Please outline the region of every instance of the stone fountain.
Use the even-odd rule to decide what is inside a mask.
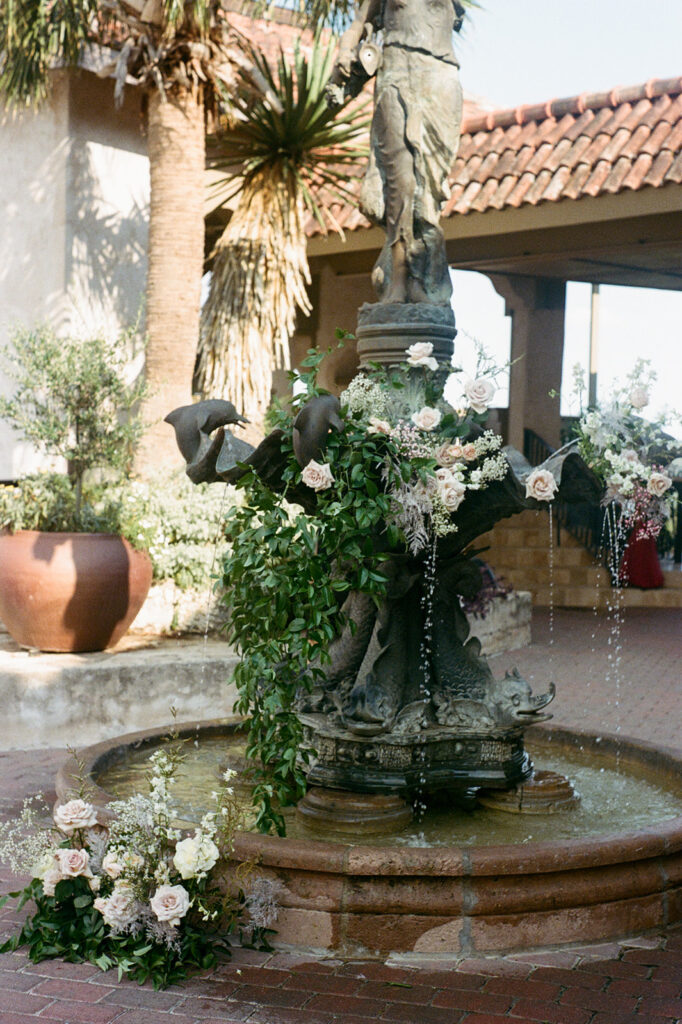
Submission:
[[[459,598],[473,596],[481,582],[468,551],[473,541],[504,517],[535,506],[511,460],[505,476],[481,491],[470,491],[457,514],[458,529],[423,553],[393,552],[383,568],[391,582],[378,609],[359,591],[348,594],[344,611],[349,626],[333,641],[323,680],[301,690],[298,710],[315,757],[308,768],[308,792],[297,811],[318,830],[305,840],[242,833],[236,839],[233,856],[283,883],[283,908],[277,924],[279,943],[367,955],[394,951],[468,955],[611,938],[662,926],[682,917],[682,817],[617,835],[515,845],[416,847],[359,845],[357,837],[402,829],[415,801],[471,805],[481,793],[487,803],[500,792],[516,810],[522,801],[513,795],[532,788],[532,765],[524,747],[524,729],[550,716],[544,710],[555,694],[551,684],[538,696],[513,669],[496,679],[469,631]],[[431,0],[426,21],[421,0],[364,0],[360,15],[342,39],[337,69],[330,88],[332,99],[357,93],[369,76],[377,74],[370,161],[363,189],[363,208],[387,234],[373,277],[379,301],[358,311],[358,350],[362,363],[394,364],[416,340],[429,343],[437,360],[449,361],[455,332],[444,243],[437,221],[458,142],[461,99],[451,35],[462,12],[456,0]],[[282,430],[272,432],[255,450],[225,428],[241,419],[231,403],[215,399],[169,413],[191,480],[234,482],[249,466],[272,491],[283,493]],[[549,737],[553,749],[589,749],[599,763],[655,772],[662,785],[679,782],[680,759],[645,746],[557,731]],[[322,453],[329,430],[343,430],[340,402],[331,395],[305,405],[293,423],[294,448],[301,468]],[[595,498],[600,486],[570,447],[557,455],[550,466],[563,500]],[[160,734],[123,737],[82,753],[93,779],[104,766],[159,741]],[[542,810],[556,810],[575,801],[560,780],[544,778],[536,808],[553,791]],[[192,737],[217,731],[227,737],[241,726],[237,723],[191,725],[180,732]],[[287,490],[287,497],[312,512],[316,494],[301,485]],[[68,792],[74,768],[64,767],[57,791]],[[383,54],[376,43],[376,32],[383,32]]]
[[[480,573],[466,549],[501,518],[539,504],[528,497],[510,463],[505,477],[479,492],[470,491],[457,516],[457,532],[438,541],[431,554],[393,553],[381,568],[390,581],[387,596],[378,610],[368,595],[351,591],[342,610],[348,626],[332,644],[324,682],[302,692],[298,706],[307,745],[316,752],[308,773],[309,792],[298,809],[310,821],[373,832],[397,828],[411,816],[411,804],[436,792],[472,807],[480,790],[506,790],[530,779],[533,770],[523,745],[523,729],[550,716],[543,711],[555,695],[553,685],[537,696],[514,670],[495,680],[476,639],[468,639],[469,627],[459,599],[474,597],[481,585]],[[372,74],[377,73],[369,165],[362,189],[362,209],[386,231],[386,241],[372,275],[379,301],[360,308],[357,335],[361,365],[393,365],[404,360],[407,347],[425,341],[438,361],[450,363],[456,331],[450,299],[452,289],[439,217],[459,139],[462,100],[451,37],[460,13],[450,0],[432,4],[426,26],[417,0],[381,4],[372,0],[342,38],[337,66],[328,91],[333,102],[355,94]],[[249,465],[273,491],[282,491],[281,431],[273,431],[255,451],[224,428],[240,421],[232,404],[214,400],[179,409],[168,415],[193,481],[236,480]],[[339,400],[329,395],[311,399],[293,422],[294,450],[301,468],[323,456],[328,430],[343,430]],[[597,483],[570,449],[553,461],[561,498],[581,500],[598,494]],[[287,495],[312,510],[316,496],[303,485]],[[383,29],[383,54],[374,43],[374,32]]]

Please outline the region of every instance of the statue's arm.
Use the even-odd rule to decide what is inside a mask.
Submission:
[[[358,46],[362,38],[366,26],[370,25],[374,28],[379,28],[381,23],[382,0],[363,0],[359,7],[354,21],[341,37],[335,71],[342,77],[347,79],[351,72],[351,64]]]

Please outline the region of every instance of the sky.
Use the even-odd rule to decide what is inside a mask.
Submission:
[[[473,11],[457,46],[464,91],[502,108],[644,83],[650,78],[682,77],[682,0],[661,0],[650,7],[637,0],[481,0],[481,9]],[[682,408],[682,293],[609,286],[601,289],[599,325],[598,398],[606,397],[612,379],[621,379],[641,354],[650,358],[659,378],[652,393],[651,412],[666,406]],[[459,328],[478,339],[504,362],[508,357],[510,325],[502,301],[484,276],[457,272],[453,275],[455,310]],[[572,365],[579,361],[587,366],[590,311],[590,285],[575,283],[568,285],[562,412],[572,412],[568,398]],[[466,338],[460,336],[456,345],[464,360],[470,359]],[[674,432],[682,437],[679,425]]]

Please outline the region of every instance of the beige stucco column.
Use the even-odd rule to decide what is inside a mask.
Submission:
[[[291,346],[292,366],[298,365],[305,356],[308,348],[314,346],[325,352],[330,346],[335,350],[325,359],[320,369],[319,384],[335,394],[343,390],[355,374],[358,366],[355,341],[348,340],[340,347],[335,335],[337,328],[347,331],[355,332],[357,324],[357,310],[362,303],[377,301],[369,274],[337,274],[328,264],[324,264],[314,276],[311,292],[313,311],[309,318],[301,318]]]
[[[509,409],[509,443],[523,452],[523,428],[530,428],[554,448],[560,445],[560,393],[564,339],[566,285],[563,280],[491,274],[490,278],[497,292],[506,300],[506,312],[512,322]],[[554,398],[550,392],[557,392]]]

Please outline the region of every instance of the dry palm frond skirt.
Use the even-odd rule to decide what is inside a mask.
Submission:
[[[202,311],[201,336],[196,383],[203,398],[227,398],[254,423],[261,423],[270,400],[273,370],[278,367],[290,368],[289,338],[294,329],[297,306],[305,313],[311,312],[306,289],[310,276],[307,262],[304,206],[294,183],[272,173],[259,173],[240,192],[237,208],[215,248],[212,278],[209,295]]]

